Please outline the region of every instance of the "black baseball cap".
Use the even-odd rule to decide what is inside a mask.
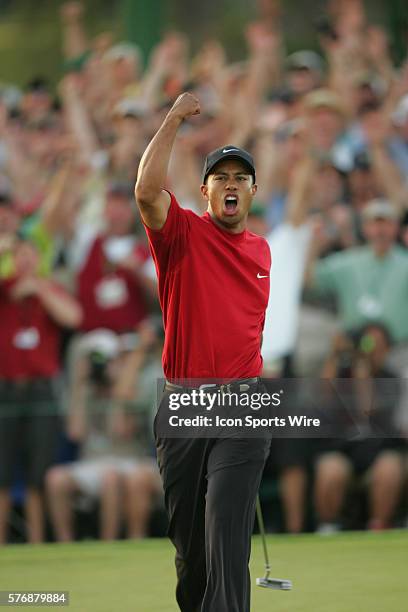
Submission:
[[[25,91],[36,93],[49,93],[49,82],[45,77],[41,76],[36,76],[27,83],[25,87]]]
[[[235,159],[241,161],[248,169],[253,178],[254,182],[256,181],[256,176],[253,158],[251,154],[244,150],[233,145],[226,145],[209,153],[206,158],[202,174],[202,182],[205,183],[209,175],[215,166],[217,164],[221,161],[229,159]]]
[[[13,207],[14,205],[14,200],[13,200],[11,195],[8,191],[4,190],[1,189],[1,186],[0,188],[0,206],[3,207],[9,207],[7,206]]]

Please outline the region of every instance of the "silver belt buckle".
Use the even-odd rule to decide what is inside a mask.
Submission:
[[[214,383],[210,383],[212,384],[203,384],[199,386],[200,391],[202,389],[212,388],[218,386]]]
[[[250,385],[245,383],[239,385],[239,390],[242,391],[246,391],[250,389]]]

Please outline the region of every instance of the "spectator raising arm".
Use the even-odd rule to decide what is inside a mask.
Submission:
[[[74,59],[79,57],[88,51],[88,44],[83,25],[83,6],[82,2],[72,1],[63,4],[60,11],[63,33],[63,48],[65,59]]]
[[[304,157],[296,167],[289,191],[288,196],[288,202],[287,219],[289,223],[295,227],[303,224],[307,219],[311,203],[311,193],[312,181],[316,172],[318,163],[315,158],[310,155]]]
[[[325,242],[323,232],[323,225],[321,219],[316,219],[312,225],[312,236],[305,266],[304,279],[304,287],[309,290],[314,290],[315,286],[315,273],[317,261],[323,250]]]
[[[228,139],[241,147],[247,147],[253,133],[258,115],[257,111],[260,107],[264,95],[268,88],[276,84],[279,64],[281,40],[277,32],[269,30],[259,23],[253,23],[246,29],[246,38],[250,53],[245,77],[242,82],[237,96],[226,90],[224,96],[225,122],[231,124],[231,131]],[[250,107],[252,112],[248,113]]]
[[[64,196],[69,182],[72,177],[72,158],[67,158],[62,164],[50,181],[48,187],[48,191],[41,207],[41,216],[43,224],[52,237],[61,232],[67,219],[66,209],[63,205]],[[72,189],[72,181],[69,188]],[[74,211],[68,211],[72,214]]]
[[[375,26],[369,26],[366,32],[366,48],[368,57],[372,67],[376,69],[377,73],[381,76],[388,89],[392,86],[394,79],[394,70],[389,52],[389,43],[385,32],[382,28]]]
[[[81,98],[78,85],[77,78],[72,74],[67,76],[61,81],[60,88],[61,97],[65,108],[68,127],[71,133],[75,138],[78,145],[82,161],[90,165],[94,154],[99,150],[99,144],[86,108]]]
[[[171,62],[167,52],[167,44],[165,39],[154,48],[149,59],[149,63],[140,85],[141,97],[144,101],[147,108],[151,109],[159,104],[162,93],[162,88],[165,81],[171,74],[172,67]]]
[[[23,201],[29,200],[34,194],[39,192],[44,186],[44,177],[40,170],[37,160],[29,157],[20,140],[16,138],[6,125],[4,129],[4,142],[7,152],[7,156],[5,164],[5,169],[13,184],[15,197]]]
[[[365,121],[363,128],[371,158],[373,170],[377,178],[378,183],[384,194],[392,203],[401,214],[406,205],[407,191],[398,168],[390,156],[387,145],[391,132],[389,120],[382,108],[380,110],[372,114],[371,120]]]
[[[185,118],[200,113],[200,106],[196,97],[188,93],[184,93],[178,97],[158,131],[153,138],[142,157],[139,168],[135,191],[136,200],[141,212],[141,216],[148,227],[157,230],[162,228],[166,220],[170,202],[170,196],[162,190],[166,182],[169,160],[178,129]]]

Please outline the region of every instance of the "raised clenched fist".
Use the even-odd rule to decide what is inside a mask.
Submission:
[[[193,94],[187,93],[183,93],[177,98],[172,107],[169,114],[175,115],[182,120],[190,116],[196,115],[200,113],[200,104],[197,98]]]

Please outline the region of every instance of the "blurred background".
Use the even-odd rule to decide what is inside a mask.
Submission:
[[[241,59],[245,57],[245,51],[243,31],[245,24],[256,17],[257,7],[255,0],[224,0],[197,5],[192,12],[189,2],[182,0],[157,0],[153,3],[137,2],[130,0],[86,0],[84,20],[89,36],[93,37],[105,30],[112,31],[117,39],[125,38],[140,45],[145,59],[164,31],[171,29],[179,29],[190,33],[192,50],[196,51],[207,38],[217,37],[226,45],[230,59]],[[61,30],[58,8],[65,4],[60,0],[40,0],[34,3],[27,0],[0,0],[0,44],[2,79],[23,84],[37,71],[39,64],[54,86],[60,77],[63,55],[60,42]],[[285,43],[288,49],[309,48],[316,49],[318,45],[315,34],[314,21],[325,9],[325,0],[303,0],[300,6],[295,0],[287,0],[282,9],[282,17],[285,30]],[[369,18],[385,27],[389,33],[393,58],[399,63],[403,60],[407,21],[406,9],[403,0],[382,1],[373,0],[366,3]]]
[[[0,542],[66,541],[90,537],[109,539],[164,535],[166,524],[151,432],[164,333],[157,298],[155,270],[132,195],[140,157],[177,96],[186,89],[199,96],[202,112],[182,125],[173,151],[166,188],[173,190],[182,206],[201,214],[206,210],[199,189],[202,163],[207,152],[227,143],[248,149],[255,158],[259,188],[248,221],[249,230],[266,237],[272,252],[271,297],[265,324],[263,347],[264,376],[295,379],[299,414],[313,411],[309,381],[348,379],[352,407],[364,415],[366,427],[358,433],[331,440],[275,439],[260,488],[267,526],[271,531],[332,533],[342,529],[382,530],[407,525],[408,343],[408,8],[403,0],[376,1],[348,0],[327,1],[221,0],[193,7],[186,0],[145,2],[93,0],[78,2],[0,0]],[[320,403],[330,406],[335,398],[322,394]]]

